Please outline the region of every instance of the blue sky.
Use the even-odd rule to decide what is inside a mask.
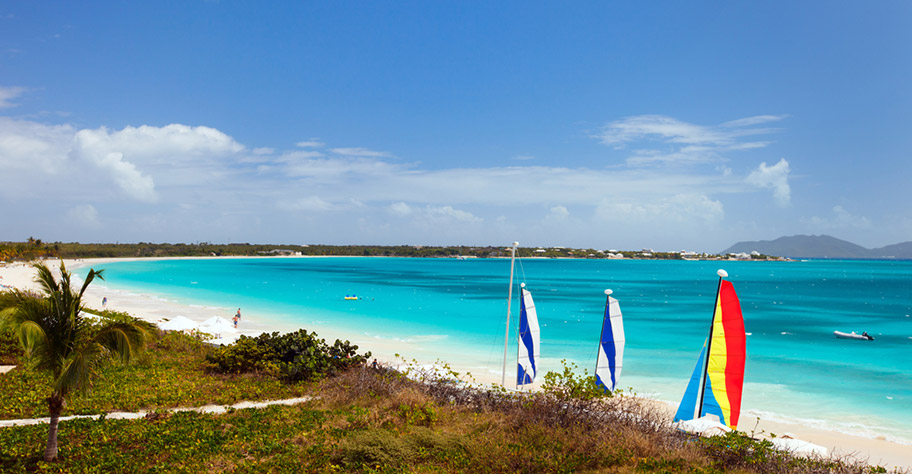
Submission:
[[[522,244],[718,251],[738,241],[824,233],[872,247],[912,240],[912,53],[912,4],[905,2],[627,2],[275,2],[4,2],[0,12],[0,240],[13,240],[219,242],[489,245],[519,240]]]

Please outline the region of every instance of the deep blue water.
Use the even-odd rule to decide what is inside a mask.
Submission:
[[[670,401],[679,400],[707,332],[717,283],[716,268],[726,268],[740,298],[749,339],[744,410],[765,416],[819,420],[833,428],[912,439],[912,261],[707,262],[693,261],[565,260],[526,259],[517,264],[517,276],[533,294],[541,325],[543,369],[557,371],[563,358],[585,367],[593,367],[604,304],[604,289],[611,288],[622,306],[627,342],[620,385]],[[107,284],[190,303],[243,308],[246,314],[273,318],[284,327],[330,326],[344,333],[420,344],[420,353],[408,357],[464,361],[478,370],[500,371],[510,262],[502,259],[297,258],[136,261],[105,264]],[[839,340],[833,337],[833,330],[867,332],[877,338],[872,342]],[[358,301],[344,301],[346,293],[363,297]],[[513,325],[518,310],[514,300]],[[507,364],[515,370],[515,359]]]

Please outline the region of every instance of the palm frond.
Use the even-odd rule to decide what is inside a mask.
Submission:
[[[108,324],[92,337],[92,342],[99,345],[109,351],[124,363],[128,362],[144,349],[144,345],[148,335],[141,326],[133,323],[121,322],[117,322]]]
[[[63,369],[54,382],[54,393],[64,398],[69,393],[73,391],[87,389],[90,379],[99,360],[104,354],[105,350],[97,344],[87,344],[74,354],[63,367]]]

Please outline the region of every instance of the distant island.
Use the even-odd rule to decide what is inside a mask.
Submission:
[[[827,235],[796,235],[781,237],[775,240],[753,241],[738,242],[722,252],[722,254],[750,252],[794,258],[866,259],[912,259],[912,241],[895,244],[873,249],[869,249],[856,244]]]
[[[44,258],[63,258],[67,259],[94,258],[182,257],[257,256],[371,256],[435,258],[502,258],[511,256],[508,246],[436,246],[414,245],[384,246],[379,245],[269,244],[236,243],[220,244],[206,242],[194,243],[105,243],[49,242],[30,237],[26,242],[0,242],[0,261],[28,261]],[[721,255],[682,250],[678,251],[657,251],[652,249],[626,250],[559,247],[518,247],[516,256],[523,258],[633,259],[666,260],[775,260],[779,258],[758,252],[747,252]]]
[[[43,258],[111,258],[162,257],[272,256],[372,256],[438,258],[501,258],[511,256],[508,246],[342,245],[308,244],[194,243],[107,243],[49,242],[31,238],[23,242],[0,242],[0,261],[26,261]],[[793,258],[870,259],[912,259],[912,241],[871,249],[827,235],[794,235],[771,240],[739,242],[717,254],[688,251],[661,251],[649,249],[627,250],[560,247],[518,247],[516,257],[527,258],[633,259],[668,260],[777,260]]]

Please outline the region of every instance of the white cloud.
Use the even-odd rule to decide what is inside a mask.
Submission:
[[[23,87],[7,86],[0,86],[0,108],[14,107],[19,104],[11,102],[27,90]]]
[[[95,161],[100,167],[108,169],[114,180],[117,185],[130,196],[140,201],[153,202],[157,199],[154,182],[150,176],[144,175],[137,170],[135,165],[124,160],[122,152],[112,152],[102,156],[95,156]]]
[[[776,129],[755,127],[755,125],[781,120],[786,116],[763,115],[734,120],[718,125],[699,125],[681,121],[671,117],[659,115],[642,115],[629,117],[609,123],[592,135],[602,143],[618,149],[624,148],[632,144],[636,145],[627,161],[628,166],[640,166],[656,164],[677,164],[689,165],[703,163],[725,161],[725,154],[729,152],[762,148],[769,145],[770,141],[742,141],[743,137],[774,133]]]
[[[480,222],[483,220],[468,212],[456,209],[451,206],[432,207],[428,206],[426,210],[428,216],[435,219],[443,219],[448,220],[450,219],[463,222]]]
[[[99,224],[98,217],[98,213],[95,207],[89,204],[84,204],[82,205],[76,206],[68,210],[67,214],[67,218],[72,224],[91,227],[97,227]]]
[[[428,205],[423,208],[416,208],[404,202],[397,202],[390,205],[387,209],[390,213],[398,217],[404,218],[408,217],[417,222],[451,221],[470,222],[481,222],[483,219],[477,217],[469,212],[457,209],[451,206],[432,206]]]
[[[389,211],[393,214],[402,217],[410,215],[413,211],[409,205],[403,202],[399,202],[389,205]]]
[[[274,153],[275,149],[274,148],[266,147],[253,148],[252,153],[256,155],[269,155]]]
[[[334,210],[338,207],[317,196],[311,196],[299,199],[289,202],[281,202],[278,204],[281,209],[297,211],[302,211],[321,212]]]
[[[832,215],[829,217],[819,217],[815,216],[810,219],[809,222],[813,228],[822,230],[829,229],[848,229],[852,228],[861,229],[868,229],[872,227],[870,220],[866,217],[853,215],[841,206],[837,205],[832,208]]]
[[[626,201],[605,199],[597,206],[596,215],[603,220],[612,220],[616,221],[620,219],[637,222],[659,222],[712,223],[721,221],[724,217],[724,210],[723,205],[719,200],[714,200],[703,194],[678,194],[648,202]]]
[[[788,162],[783,158],[776,164],[772,166],[767,166],[766,162],[762,162],[757,169],[751,172],[745,180],[746,183],[760,188],[772,189],[774,198],[777,204],[782,207],[790,205],[790,187],[788,181],[790,170]]]
[[[296,144],[297,147],[306,148],[319,148],[325,146],[324,143],[316,139],[310,139],[310,140],[298,142]]]
[[[565,220],[570,214],[567,208],[563,206],[559,205],[550,208],[550,212],[546,217],[546,219],[560,221]]]
[[[386,152],[381,152],[359,147],[344,147],[340,148],[333,148],[329,150],[336,154],[346,156],[379,158],[382,157],[388,157],[391,155]]]

